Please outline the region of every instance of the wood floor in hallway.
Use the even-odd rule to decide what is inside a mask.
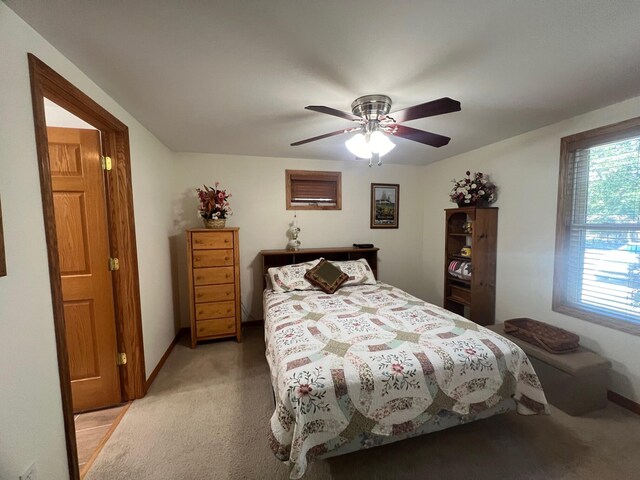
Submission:
[[[75,427],[78,455],[78,464],[83,479],[98,454],[117,426],[131,403],[127,403],[122,405],[100,410],[75,415]]]

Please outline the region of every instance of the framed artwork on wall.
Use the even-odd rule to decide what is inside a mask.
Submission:
[[[370,228],[398,228],[399,222],[399,184],[387,184],[371,183],[371,201],[370,224]]]
[[[6,261],[4,243],[3,231],[2,218],[1,201],[0,203],[0,276],[7,276]]]

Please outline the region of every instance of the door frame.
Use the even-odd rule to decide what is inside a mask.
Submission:
[[[52,188],[44,103],[45,97],[100,130],[103,155],[111,157],[113,166],[106,176],[107,218],[111,256],[119,258],[120,269],[112,273],[116,330],[118,351],[126,353],[127,363],[120,367],[120,378],[122,401],[128,401],[143,397],[146,392],[146,376],[144,360],[140,296],[135,229],[128,127],[32,54],[28,54],[35,133],[49,269],[58,365],[69,470],[71,480],[79,480],[73,408],[71,398],[71,382],[64,322],[63,306]]]

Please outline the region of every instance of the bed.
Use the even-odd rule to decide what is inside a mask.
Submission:
[[[371,267],[364,282],[349,268],[366,269],[367,261],[359,259],[335,263],[349,273],[349,282],[330,295],[301,283],[299,277],[314,261],[291,266],[298,274],[287,277],[297,288],[291,290],[277,277],[266,286],[264,294],[266,356],[269,364],[275,400],[275,410],[270,422],[269,443],[276,457],[291,464],[291,478],[300,479],[312,458],[324,458],[397,441],[513,410],[525,415],[548,413],[547,403],[539,381],[525,354],[518,346],[501,336],[453,313],[423,301],[399,289],[376,280]]]

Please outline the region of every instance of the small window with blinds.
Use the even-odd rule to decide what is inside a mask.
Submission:
[[[598,323],[640,336],[640,118],[618,124],[563,138],[561,148],[553,310]]]
[[[286,201],[288,210],[341,210],[341,172],[316,171],[294,170],[286,170]]]

